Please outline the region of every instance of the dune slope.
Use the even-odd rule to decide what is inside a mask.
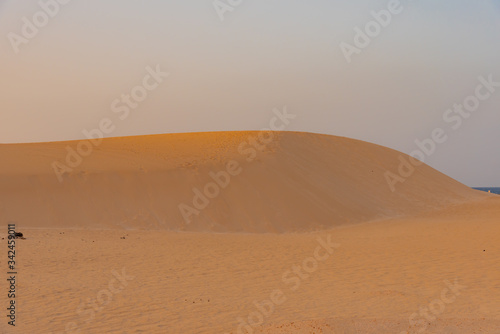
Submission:
[[[260,137],[258,132],[220,132],[108,138],[93,144],[87,141],[0,145],[0,155],[5,163],[0,166],[0,214],[2,225],[12,220],[25,227],[160,229],[179,231],[269,232],[305,231],[392,217],[416,214],[426,210],[439,209],[453,203],[480,198],[486,195],[473,190],[426,165],[419,166],[412,175],[393,192],[388,185],[385,176],[386,171],[397,172],[401,157],[409,158],[402,153],[370,143],[339,137],[304,133],[282,132]],[[67,153],[88,150],[90,145],[92,151],[85,157]],[[218,178],[219,186],[214,179],[215,174]]]

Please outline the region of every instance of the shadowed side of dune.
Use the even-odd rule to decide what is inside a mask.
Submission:
[[[13,220],[26,227],[45,227],[159,229],[191,231],[246,232],[273,232],[306,231],[404,215],[409,215],[440,208],[453,203],[487,196],[474,190],[423,164],[392,192],[384,176],[387,171],[397,173],[402,153],[370,143],[339,137],[304,133],[282,132],[260,137],[257,132],[219,132],[128,137],[105,139],[77,164],[69,169],[68,152],[78,149],[79,141],[49,143],[0,145],[0,155],[6,163],[0,167],[0,213],[3,224]],[[68,166],[61,172],[58,179],[53,166]]]

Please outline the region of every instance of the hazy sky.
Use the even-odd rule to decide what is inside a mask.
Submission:
[[[373,34],[370,44],[352,56],[352,62],[348,63],[340,47],[342,41],[354,46],[355,26],[363,29],[373,18],[371,11],[387,10],[390,1],[320,0],[244,0],[223,14],[222,22],[211,0],[72,0],[60,7],[45,24],[39,1],[0,1],[0,109],[0,143],[70,140],[83,138],[82,130],[95,128],[104,117],[112,119],[117,128],[109,136],[206,131],[260,129],[269,125],[273,108],[286,108],[297,116],[287,130],[317,132],[350,137],[383,145],[408,153],[418,148],[414,141],[428,139],[435,128],[443,128],[449,137],[424,162],[470,186],[500,186],[500,86],[456,129],[442,119],[446,110],[474,95],[481,76],[500,82],[500,0],[438,0],[400,1],[400,14],[392,14],[391,22]],[[157,68],[171,74],[122,120],[110,105],[142,82],[147,73],[146,67]],[[27,27],[36,20],[41,26],[35,34]],[[238,1],[220,0],[225,4]],[[49,4],[56,0],[41,0]]]

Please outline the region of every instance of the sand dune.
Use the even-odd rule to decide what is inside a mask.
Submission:
[[[83,333],[173,333],[265,333],[400,334],[405,333],[500,334],[499,238],[500,197],[475,191],[423,164],[393,193],[383,177],[386,170],[397,171],[401,153],[372,144],[344,138],[303,133],[277,133],[271,142],[252,150],[250,144],[257,132],[232,132],[149,136],[106,139],[58,180],[51,166],[55,160],[65,164],[67,147],[77,148],[78,142],[0,145],[0,155],[7,163],[0,165],[0,222],[14,221],[27,238],[17,241],[17,328],[0,323],[0,333],[54,334]],[[187,224],[179,209],[179,204],[193,205],[193,190],[214,181],[209,173],[231,172],[227,187],[222,180],[220,193]],[[0,305],[7,305],[6,295],[1,294]],[[256,232],[260,233],[213,233],[209,232]]]
[[[485,196],[425,165],[420,166],[413,175],[393,193],[387,185],[384,174],[388,170],[397,172],[402,153],[369,143],[333,136],[289,132],[275,133],[268,143],[252,144],[259,132],[222,132],[147,136],[104,139],[97,147],[86,142],[66,142],[0,145],[0,155],[5,163],[0,166],[0,208],[1,224],[14,220],[26,227],[160,229],[176,231],[271,232],[306,231],[418,213],[427,210],[439,209],[451,203],[481,198]],[[85,152],[89,145],[93,150],[88,156],[76,157],[67,153],[72,150]],[[65,169],[57,168],[61,182],[54,171],[54,161]],[[218,174],[220,186],[215,182],[210,173]],[[207,185],[209,196],[196,194],[195,188],[203,194]]]

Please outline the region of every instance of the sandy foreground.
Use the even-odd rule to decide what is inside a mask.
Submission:
[[[66,327],[76,333],[237,333],[242,319],[256,333],[500,333],[500,223],[500,198],[492,196],[484,200],[457,205],[411,218],[387,220],[338,228],[316,233],[264,234],[228,234],[143,231],[48,229],[22,229],[28,239],[18,241],[19,280],[18,325],[14,331],[1,323],[2,333],[66,333]],[[334,244],[331,254],[318,242],[318,238],[327,243],[329,237]],[[293,266],[303,267],[295,275]],[[409,318],[415,313],[414,322],[412,328]],[[270,306],[271,299],[279,303]]]

